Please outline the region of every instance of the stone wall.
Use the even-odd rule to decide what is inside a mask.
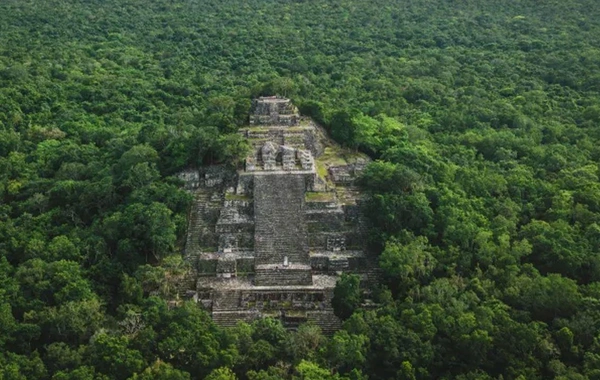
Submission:
[[[294,126],[298,124],[299,118],[297,115],[281,115],[274,114],[270,115],[254,115],[250,117],[250,125],[267,125],[290,126]]]
[[[289,99],[274,97],[262,97],[253,101],[252,114],[249,119],[251,125],[268,125],[289,126],[293,126],[297,125],[300,118],[297,108],[293,105]]]
[[[319,231],[323,232],[328,231],[339,231],[343,227],[344,215],[341,210],[328,210],[323,212],[311,212],[306,214],[306,221],[310,224],[309,231]]]
[[[268,311],[272,310],[276,311],[283,310],[325,310],[329,308],[333,294],[331,289],[314,289],[308,288],[291,290],[274,288],[268,289],[226,289],[217,290],[207,290],[199,295],[199,299],[204,300],[213,298],[212,307],[212,312],[225,311],[234,311],[251,310]]]
[[[325,251],[311,253],[311,266],[314,274],[335,275],[340,272],[346,272],[351,271],[355,273],[364,273],[368,272],[368,267],[369,263],[361,251],[339,251],[337,252]]]
[[[254,283],[257,286],[279,286],[302,285],[308,285],[312,284],[312,271],[310,265],[295,264],[286,266],[269,264],[271,265],[256,265]]]
[[[199,171],[195,169],[188,169],[178,174],[178,178],[184,182],[184,188],[189,191],[193,191],[193,190],[198,188],[201,184],[201,176]]]
[[[189,221],[185,252],[185,256],[188,261],[192,262],[208,248],[216,249],[218,242],[218,237],[215,231],[214,226],[217,220],[222,201],[220,195],[214,192],[204,189],[197,189],[194,194],[194,200],[188,217]]]
[[[280,114],[285,115],[296,114],[297,111],[295,106],[291,103],[290,99],[282,98],[274,96],[272,97],[261,97],[253,101],[252,108],[252,113],[255,115],[265,115]]]
[[[237,275],[240,276],[247,276],[253,274],[254,274],[255,270],[254,265],[255,259],[252,255],[251,257],[247,257],[239,258],[235,261],[237,261]]]
[[[330,298],[328,292],[321,290],[300,290],[283,292],[276,290],[255,290],[242,292],[240,302],[240,307],[249,309],[253,308],[261,311],[276,310],[274,311],[295,309],[306,310],[322,310],[327,308]]]
[[[254,231],[253,208],[250,201],[246,200],[232,199],[225,199],[217,222],[215,227],[215,231],[219,236],[219,240],[218,251],[227,253],[252,250],[254,243]]]
[[[280,319],[287,328],[297,328],[300,323],[310,321],[320,326],[324,334],[331,334],[341,327],[341,323],[333,313],[331,306],[332,288],[320,289],[309,289],[287,290],[274,288],[262,290],[236,289],[219,290],[212,292],[212,300],[207,299],[209,293],[203,295],[201,303],[206,305],[212,309],[212,316],[214,321],[221,326],[234,326],[239,321],[249,322],[262,317],[270,317]]]
[[[237,195],[242,196],[248,196],[250,197],[253,193],[253,177],[252,175],[248,175],[240,174],[238,180],[237,185],[235,191]]]
[[[197,261],[197,270],[199,275],[202,276],[216,276],[217,272],[217,266],[218,260],[215,258],[202,258]]]

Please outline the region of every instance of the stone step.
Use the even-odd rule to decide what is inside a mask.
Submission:
[[[325,335],[331,335],[342,328],[342,322],[333,314],[333,309],[317,312],[308,312],[302,315],[289,315],[282,318],[283,325],[288,329],[294,330],[298,328],[301,323],[311,322],[320,327],[322,331]],[[212,311],[212,317],[214,322],[221,327],[235,327],[239,321],[249,322],[262,316],[260,312],[256,311],[225,310],[227,311]]]
[[[213,219],[218,215],[218,211],[223,203],[224,197],[221,193],[216,197],[212,191],[199,190],[194,193],[194,200],[188,218],[188,233],[186,239],[186,243],[185,252],[186,256],[200,255],[202,246],[208,244],[201,244],[201,237],[212,234],[212,222],[208,219]]]
[[[305,180],[304,175],[282,174],[256,176],[254,185],[255,229],[255,251],[258,264],[283,263],[285,255],[291,262],[308,264],[308,250],[306,226],[304,222],[304,202]]]
[[[280,267],[272,268],[272,265],[267,268],[261,268],[261,266],[256,266],[255,269],[256,274],[254,281],[255,285],[260,286],[273,286],[280,285],[278,286],[293,285],[308,285],[312,284],[312,272],[310,266],[302,264],[300,268],[287,267],[286,269],[283,265]]]
[[[230,290],[223,290],[221,291],[216,291],[213,295],[213,311],[225,312],[226,311],[237,310],[240,305],[240,297],[238,292]]]
[[[329,271],[333,272],[340,271],[345,271],[343,272],[349,271],[349,263],[347,259],[345,260],[340,260],[330,259],[329,262],[329,268],[328,266]]]
[[[332,335],[336,331],[340,330],[342,326],[341,321],[334,314],[332,309],[319,312],[313,312],[307,313],[307,317],[308,321],[313,323],[319,326],[325,335]]]

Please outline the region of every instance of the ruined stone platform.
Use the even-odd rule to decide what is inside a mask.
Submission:
[[[292,328],[303,322],[313,321],[329,334],[341,326],[333,313],[331,302],[337,277],[344,272],[359,273],[368,283],[373,265],[365,254],[365,228],[360,208],[361,196],[352,183],[366,164],[367,158],[355,153],[350,157],[343,157],[321,129],[309,119],[300,116],[296,108],[288,99],[276,97],[255,99],[249,127],[239,130],[252,147],[242,170],[234,171],[214,166],[185,171],[180,176],[195,199],[190,214],[185,256],[194,269],[196,288],[188,291],[196,301],[212,313],[213,319],[220,325],[231,326],[240,320],[247,321],[266,316],[281,318],[285,325]]]

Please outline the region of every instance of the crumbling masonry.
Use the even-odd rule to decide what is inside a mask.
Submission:
[[[190,214],[185,256],[194,266],[195,288],[187,292],[187,296],[194,299],[211,312],[214,320],[224,326],[230,326],[241,320],[247,321],[264,316],[281,318],[286,326],[293,327],[305,321],[314,321],[327,333],[339,329],[339,321],[333,314],[331,300],[337,277],[340,273],[351,271],[358,273],[368,282],[372,266],[364,254],[364,228],[359,206],[361,198],[353,186],[353,180],[366,163],[366,158],[356,155],[350,159],[319,160],[327,146],[333,145],[310,119],[301,117],[288,98],[264,97],[254,101],[248,127],[240,131],[253,147],[243,170],[232,172],[216,166],[186,171],[180,175],[196,198]]]

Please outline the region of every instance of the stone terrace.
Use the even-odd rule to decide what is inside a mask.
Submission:
[[[215,321],[224,326],[232,326],[239,320],[247,321],[266,316],[281,318],[285,325],[292,328],[305,321],[314,321],[328,334],[340,327],[340,321],[332,314],[331,299],[338,274],[349,271],[359,273],[366,282],[372,282],[377,273],[374,264],[364,255],[365,231],[360,210],[360,195],[353,186],[354,179],[366,162],[366,157],[361,157],[348,161],[336,155],[336,151],[325,147],[334,145],[310,119],[302,118],[289,99],[277,97],[255,99],[249,127],[239,131],[250,143],[252,150],[246,160],[244,169],[236,172],[214,167],[191,170],[181,174],[187,189],[195,194],[195,203],[190,213],[188,235],[185,255],[194,268],[191,274],[197,277],[193,298],[210,311]]]

